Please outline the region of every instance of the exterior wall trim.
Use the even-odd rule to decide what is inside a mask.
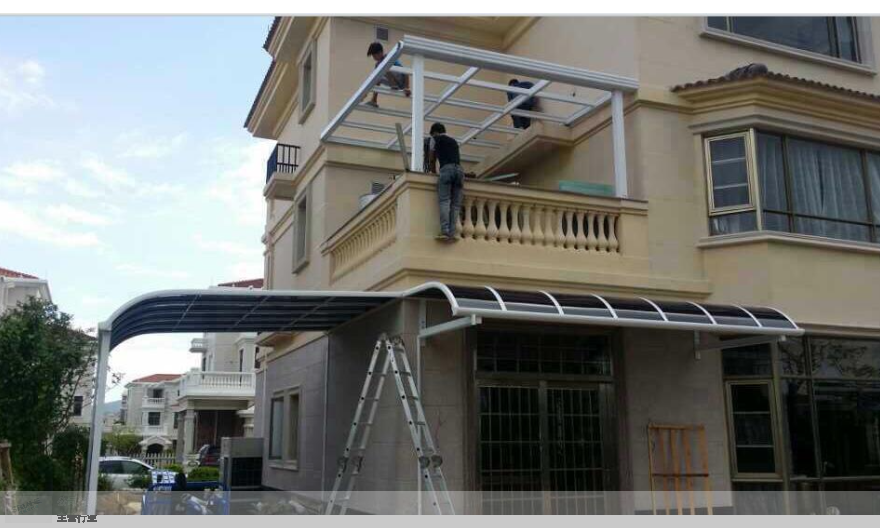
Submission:
[[[781,243],[841,251],[875,254],[880,255],[880,245],[871,243],[864,243],[832,239],[817,236],[792,233],[763,231],[765,232],[751,232],[728,235],[722,235],[703,238],[698,242],[697,247],[703,249],[708,249],[758,243]]]

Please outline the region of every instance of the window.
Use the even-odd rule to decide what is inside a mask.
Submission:
[[[731,437],[731,458],[735,491],[758,478],[800,493],[791,494],[790,510],[805,513],[818,511],[808,500],[811,495],[827,504],[839,507],[843,513],[855,513],[866,507],[873,508],[873,496],[856,494],[846,497],[838,494],[839,490],[877,489],[880,484],[880,340],[816,336],[789,338],[782,343],[723,350],[723,372],[728,386],[728,421]],[[772,461],[770,451],[775,451],[776,472],[767,473]],[[781,465],[784,461],[786,473],[784,480]],[[767,431],[768,418],[772,431]]]
[[[732,435],[734,466],[737,474],[777,474],[774,437],[774,427],[771,384],[767,382],[729,383],[728,390],[730,417],[729,425]]]
[[[750,132],[742,132],[737,134],[710,138],[706,140],[709,209],[710,213],[710,227],[712,235],[719,235],[753,230],[757,229],[755,208],[752,189],[751,151]]]
[[[375,28],[376,32],[376,41],[389,41],[389,32],[388,28],[378,26]]]
[[[207,371],[207,357],[205,356],[203,356],[201,360],[201,371]]]
[[[853,62],[860,62],[857,24],[855,17],[721,17],[708,17],[708,26],[713,29],[727,32],[796,49]]]
[[[83,396],[74,396],[73,403],[73,407],[72,414],[77,417],[82,416],[83,400]]]
[[[710,234],[719,235],[759,230],[785,232],[862,242],[880,242],[880,153],[761,131],[752,131],[739,134],[706,139],[707,171],[709,184]],[[760,195],[760,203],[752,197]],[[746,161],[739,158],[743,153]]]
[[[309,239],[308,233],[309,227],[309,186],[298,199],[296,203],[293,234],[294,238],[294,261],[293,272],[297,272],[308,263]]]
[[[316,77],[316,70],[315,66],[316,60],[316,46],[313,41],[308,48],[300,63],[300,123],[304,122],[315,103]]]
[[[163,389],[153,389],[150,397],[159,399],[163,397],[164,393]]]
[[[239,349],[239,355],[238,370],[239,372],[243,372],[243,368],[244,362],[243,363],[244,355],[244,349]]]
[[[295,470],[299,457],[299,438],[300,395],[298,387],[277,393],[271,400],[270,413],[270,435],[269,458],[275,460],[282,461],[288,467]]]
[[[174,414],[173,412],[173,427],[174,429],[178,429],[179,417],[179,413],[175,412]]]
[[[283,411],[284,401],[282,396],[271,400],[270,415],[270,434],[269,459],[282,459],[283,430]]]
[[[254,362],[254,369],[258,370],[260,367],[259,354],[260,350],[259,347],[255,347]]]
[[[147,424],[150,426],[157,426],[161,425],[161,412],[148,412],[147,415]]]

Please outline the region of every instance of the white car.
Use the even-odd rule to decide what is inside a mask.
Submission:
[[[129,481],[133,476],[142,475],[149,475],[153,467],[139,460],[128,457],[116,456],[110,457],[102,457],[99,462],[99,473],[104,475],[109,479],[112,490],[121,490],[131,488]]]

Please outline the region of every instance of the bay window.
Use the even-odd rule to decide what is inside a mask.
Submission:
[[[716,235],[762,230],[793,233],[860,242],[880,242],[880,154],[874,152],[773,133],[752,130],[738,134],[706,139],[707,169],[709,184],[710,233]],[[759,200],[752,199],[752,188],[758,190]],[[745,161],[737,160],[739,152],[745,152]]]

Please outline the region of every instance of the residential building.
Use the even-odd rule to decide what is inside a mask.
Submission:
[[[158,453],[168,450],[176,452],[178,432],[178,424],[171,406],[176,402],[179,383],[182,376],[178,374],[153,374],[130,381],[125,386],[126,391],[121,400],[121,411],[124,425],[135,434],[142,436],[141,444],[147,453]]]
[[[178,428],[176,434],[177,445],[184,447],[176,453],[179,460],[196,455],[200,447],[206,444],[219,446],[223,437],[251,436],[253,429],[253,410],[255,390],[255,378],[256,332],[218,334],[208,333],[191,341],[190,352],[200,354],[200,368],[194,368],[179,379],[173,411],[177,416]],[[217,284],[219,288],[235,288],[262,289],[263,279],[256,279]]]
[[[264,46],[273,60],[244,125],[255,136],[279,143],[266,165],[265,290],[403,291],[434,280],[474,306],[533,312],[517,324],[487,316],[469,326],[421,340],[419,331],[452,320],[448,297],[401,299],[327,332],[267,333],[260,336],[253,435],[264,437],[264,485],[327,500],[377,335],[401,335],[417,367],[421,394],[451,490],[458,510],[473,513],[649,512],[686,488],[710,484],[711,497],[697,493],[696,507],[724,511],[822,512],[871,510],[860,498],[880,490],[880,81],[880,19],[861,17],[438,17],[427,18],[281,17],[274,19]],[[385,394],[357,489],[410,492],[420,487],[408,434],[394,396]],[[455,244],[434,240],[438,230],[436,176],[419,172],[424,125],[440,121],[462,145],[462,164],[468,173]],[[653,461],[670,455],[648,430],[650,424],[697,425],[706,443],[666,430],[682,453],[706,453],[689,471],[697,479],[664,477]],[[751,338],[663,328],[677,319],[752,326]],[[356,498],[351,508],[368,512],[416,512],[417,500]],[[412,95],[374,85],[389,69],[411,76]],[[608,324],[554,324],[578,309],[581,315],[606,313]],[[364,53],[378,39],[392,58],[377,66]],[[772,328],[793,328],[785,340],[757,335]],[[401,157],[396,124],[413,137]],[[532,120],[528,129],[511,127],[510,112]],[[534,82],[532,89],[507,89],[513,77]],[[539,99],[535,111],[516,110],[530,96]],[[378,107],[363,104],[371,89],[379,92]],[[528,496],[493,496],[493,490],[528,492]],[[651,321],[623,326],[624,318]]]

